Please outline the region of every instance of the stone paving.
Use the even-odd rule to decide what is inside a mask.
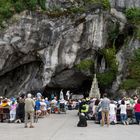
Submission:
[[[40,118],[38,123],[35,123],[35,128],[24,128],[24,124],[0,123],[0,140],[103,140],[101,139],[108,140],[140,140],[140,125],[130,125],[126,126],[122,125],[113,125],[109,127],[106,126],[102,127],[99,125],[94,123],[94,121],[88,121],[88,127],[81,128],[76,126],[78,121],[77,111],[67,111],[67,114],[52,114],[46,118]]]

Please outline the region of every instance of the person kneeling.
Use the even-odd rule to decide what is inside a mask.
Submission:
[[[79,116],[79,121],[77,125],[77,127],[87,127],[87,122],[86,117],[84,113],[81,113]]]

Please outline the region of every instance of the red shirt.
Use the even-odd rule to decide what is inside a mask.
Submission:
[[[137,103],[134,107],[135,112],[140,112],[140,104]]]

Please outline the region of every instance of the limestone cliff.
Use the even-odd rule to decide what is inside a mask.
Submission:
[[[98,72],[99,70],[105,71],[109,68],[105,65],[105,61],[102,65],[101,61],[105,58],[99,57],[99,51],[108,46],[109,31],[111,30],[116,23],[119,24],[119,30],[118,43],[116,40],[116,45],[118,50],[116,54],[119,65],[118,69],[118,73],[111,87],[110,88],[111,92],[117,91],[120,83],[123,78],[123,74],[125,65],[125,60],[130,56],[133,49],[140,47],[140,42],[137,38],[131,37],[127,43],[129,47],[126,50],[125,43],[121,43],[125,40],[125,37],[120,35],[124,33],[124,29],[129,30],[129,28],[124,28],[126,27],[127,19],[122,11],[126,8],[135,7],[140,7],[140,0],[110,0],[111,5],[111,9],[104,9],[99,6],[88,6],[88,10],[82,13],[74,14],[67,14],[63,16],[55,16],[44,12],[36,11],[33,12],[25,11],[20,14],[12,16],[16,21],[8,26],[3,30],[0,31],[0,91],[1,89],[0,95],[9,96],[19,94],[23,92],[32,91],[45,88],[46,87],[52,88],[77,89],[83,89],[88,91],[91,84],[92,70],[87,71],[85,72],[77,69],[76,67],[81,61],[86,60],[93,60],[93,62],[97,61]],[[64,9],[70,5],[80,5],[81,3],[77,0],[76,2],[73,0],[68,1],[66,0],[49,0],[45,3],[47,8],[52,7],[53,5],[62,7]],[[88,86],[84,88],[84,84],[86,81],[90,81]]]

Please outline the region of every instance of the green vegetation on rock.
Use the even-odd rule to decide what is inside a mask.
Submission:
[[[23,12],[21,11],[27,10],[36,11],[34,10],[44,11],[46,11],[42,13],[49,15],[48,16],[53,18],[55,17],[66,16],[64,15],[83,13],[89,10],[91,5],[91,7],[95,5],[95,9],[97,4],[97,8],[99,8],[99,6],[105,10],[111,9],[110,8],[110,4],[109,0],[81,0],[81,2],[77,5],[78,4],[74,5],[72,2],[71,5],[68,7],[63,8],[59,6],[55,5],[46,9],[45,3],[46,5],[46,0],[0,0],[0,27],[3,27],[3,22],[6,21],[15,14],[18,13]],[[85,4],[82,3],[84,2]]]
[[[94,66],[94,61],[90,59],[86,59],[88,60],[84,60],[80,61],[80,63],[76,65],[76,68],[79,70],[84,71],[91,70]]]
[[[46,0],[0,0],[0,27],[1,27],[5,26],[3,25],[3,21],[5,21],[14,15],[14,14],[22,12],[24,10],[30,10],[32,11],[37,9],[38,8],[42,9],[43,11],[45,8],[45,4]]]
[[[97,76],[98,82],[101,88],[105,88],[111,85],[113,81],[114,80],[116,75],[113,75],[115,74],[111,71],[106,71],[108,72],[101,73],[97,73]]]
[[[112,28],[109,28],[108,35],[108,41],[111,42],[112,46],[113,45],[115,41],[118,36],[119,32],[120,34],[119,26],[120,28],[120,24],[117,22],[115,22],[112,26],[111,24]]]
[[[128,68],[128,77],[127,75],[126,80],[124,80],[121,86],[119,87],[127,90],[131,89],[135,89],[135,88],[140,86],[140,49],[139,49],[135,51],[133,58],[129,61]]]
[[[98,4],[102,6],[105,10],[110,9],[111,5],[110,7],[110,3],[109,0],[82,0],[87,4]]]
[[[105,59],[109,68],[109,70],[114,71],[112,72],[116,73],[118,69],[118,66],[116,58],[116,52],[115,47],[111,48],[106,48],[101,50],[101,52]]]
[[[101,50],[101,53],[105,59],[106,62],[108,67],[108,71],[106,71],[102,73],[97,73],[97,76],[99,84],[101,88],[105,88],[111,85],[114,80],[115,80],[117,71],[118,71],[118,66],[116,58],[116,52],[115,48],[105,48]]]
[[[129,8],[131,9],[126,9],[125,13],[128,20],[128,22],[131,22],[129,23],[134,24],[135,28],[136,26],[135,31],[135,37],[138,39],[140,39],[140,8]]]
[[[129,90],[132,89],[136,89],[139,85],[140,87],[140,85],[139,81],[138,81],[134,79],[126,79],[121,85],[121,87],[120,85],[121,89]]]
[[[128,20],[133,23],[135,24],[139,24],[140,22],[140,8],[129,8],[131,9],[126,9],[125,13]]]

